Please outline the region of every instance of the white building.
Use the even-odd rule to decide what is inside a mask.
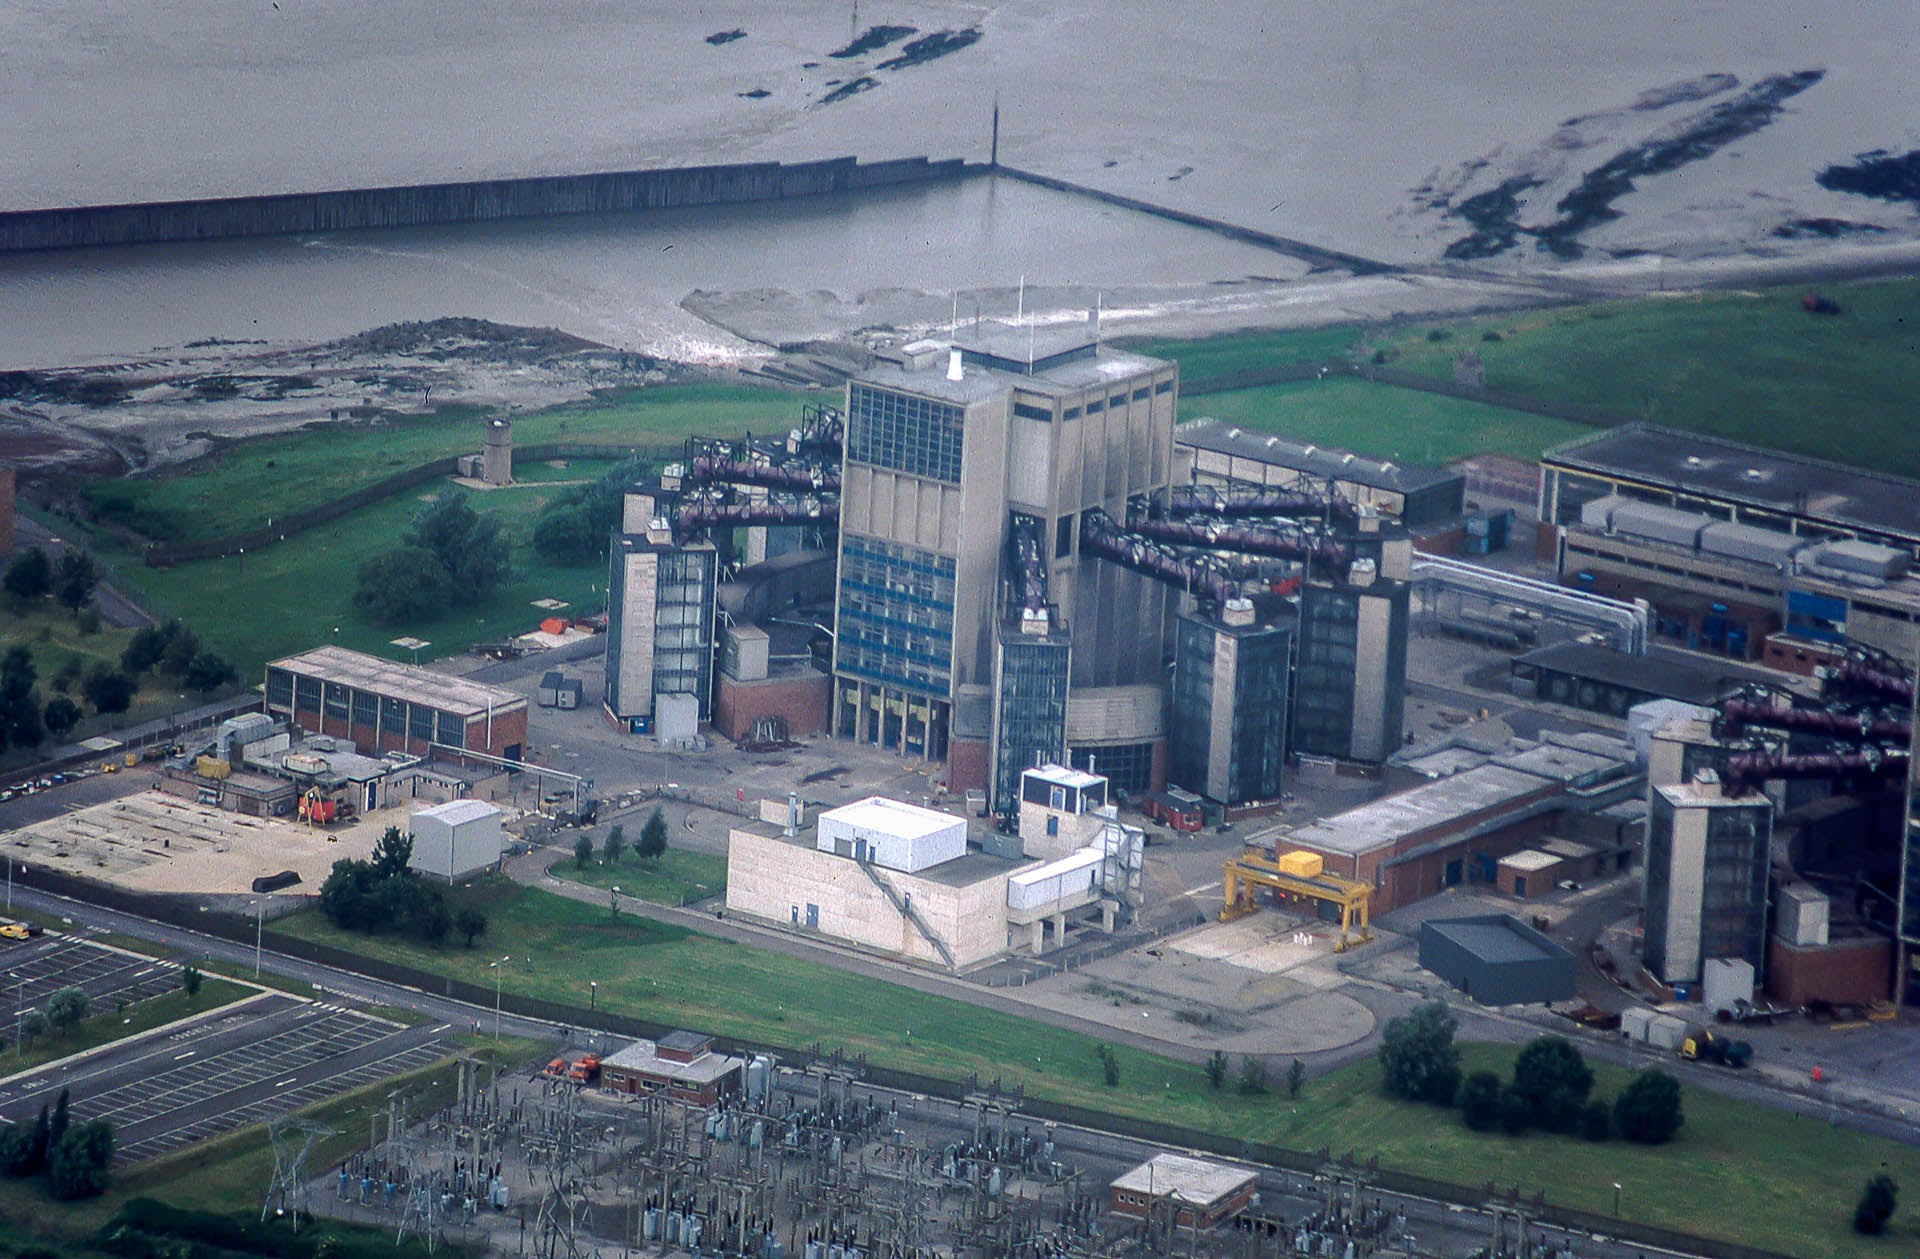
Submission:
[[[410,868],[432,877],[457,882],[498,864],[505,850],[501,810],[492,804],[472,799],[458,799],[414,813],[408,822],[412,845]]]

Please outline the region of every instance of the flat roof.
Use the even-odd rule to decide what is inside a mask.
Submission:
[[[1200,417],[1177,425],[1174,432],[1175,445],[1186,445],[1291,468],[1322,476],[1375,488],[1407,493],[1465,479],[1463,474],[1435,466],[1375,460],[1343,450],[1300,442],[1280,435],[1244,427],[1212,417]]]
[[[414,812],[413,817],[428,816],[450,825],[457,825],[493,816],[500,816],[502,811],[495,805],[483,801],[468,799],[457,799]]]
[[[1423,926],[1450,940],[1483,961],[1494,963],[1510,963],[1549,960],[1572,955],[1549,939],[1531,931],[1507,915],[1483,915],[1456,919],[1428,920]]]
[[[1570,641],[1543,647],[1516,658],[1514,662],[1697,705],[1711,705],[1728,691],[1751,682],[1774,686],[1791,686],[1800,679],[1717,658],[1709,658],[1658,645],[1649,646],[1646,656],[1629,656],[1605,646]]]
[[[876,831],[899,838],[919,838],[945,831],[956,825],[965,826],[965,818],[878,796],[872,796],[819,814],[820,820]]]
[[[469,717],[525,708],[526,698],[482,683],[329,645],[270,662],[268,669],[278,669]]]
[[[1615,478],[1633,480],[1684,493],[1758,507],[1772,512],[1894,535],[1920,543],[1920,482],[1706,435],[1635,423],[1612,428],[1553,447],[1542,456],[1541,464]]]
[[[690,1062],[660,1057],[654,1041],[637,1040],[602,1061],[602,1066],[647,1073],[671,1079],[699,1084],[712,1084],[743,1065],[744,1059],[717,1053],[708,1053]]]
[[[1183,1155],[1162,1153],[1111,1181],[1111,1189],[1143,1193],[1158,1198],[1172,1198],[1196,1206],[1208,1206],[1227,1198],[1256,1179],[1255,1172]]]
[[[1357,856],[1393,845],[1405,836],[1443,825],[1452,820],[1491,809],[1554,785],[1547,778],[1502,766],[1487,764],[1426,783],[1324,819],[1320,819],[1282,835],[1278,827],[1249,836],[1250,844],[1279,839],[1287,845]]]

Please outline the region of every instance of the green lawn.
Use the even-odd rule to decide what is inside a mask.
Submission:
[[[1093,1038],[723,940],[609,913],[605,908],[488,880],[469,893],[490,915],[487,948],[432,950],[397,941],[344,935],[310,912],[283,921],[275,929],[490,985],[488,962],[511,950],[503,981],[509,991],[586,1006],[594,982],[602,1007],[763,1043],[838,1047],[889,1066],[955,1079],[974,1071],[1058,1100],[1306,1150],[1326,1147],[1468,1186],[1488,1180],[1546,1191],[1552,1201],[1609,1212],[1612,1181],[1621,1182],[1626,1209],[1636,1219],[1810,1256],[1835,1257],[1895,1253],[1854,1240],[1845,1223],[1864,1180],[1884,1162],[1903,1183],[1920,1184],[1920,1151],[1690,1089],[1682,1139],[1660,1150],[1541,1136],[1517,1140],[1470,1134],[1454,1113],[1392,1102],[1378,1094],[1378,1069],[1370,1059],[1310,1082],[1300,1103],[1209,1089],[1201,1067],[1120,1046],[1121,1087],[1104,1088]],[[1511,1064],[1511,1046],[1468,1048],[1468,1067]],[[1600,1066],[1601,1092],[1615,1093],[1625,1074]]]
[[[55,1031],[28,1044],[24,1053],[16,1053],[11,1042],[11,1028],[7,1028],[7,1047],[0,1049],[0,1075],[6,1075],[140,1034],[184,1018],[210,1011],[255,994],[258,989],[205,975],[199,992],[191,997],[182,989],[160,994],[122,1009],[98,1008],[66,1033]]]
[[[242,534],[434,459],[480,450],[480,415],[463,408],[429,416],[391,418],[378,423],[325,424],[295,433],[239,441],[204,459],[147,477],[103,479],[86,488],[101,516],[121,520],[151,537],[187,542]],[[740,386],[687,385],[626,392],[589,403],[514,416],[515,443],[577,442],[640,455],[667,455],[694,434],[783,433],[798,423],[805,402],[833,395]],[[542,464],[527,467],[528,479],[555,480]]]
[[[1920,394],[1920,281],[1903,279],[1821,286],[1843,309],[1838,316],[1811,315],[1801,308],[1802,287],[1680,296],[1510,314],[1402,330],[1369,342],[1397,356],[1392,366],[1448,378],[1459,350],[1469,347],[1481,355],[1489,388],[1590,407],[1626,419],[1639,419],[1911,476],[1920,475],[1920,446],[1909,439],[1913,399]]]
[[[1401,463],[1437,464],[1474,454],[1503,454],[1533,460],[1548,446],[1595,430],[1557,419],[1346,377],[1330,377],[1323,380],[1241,389],[1181,400],[1181,420],[1212,416],[1230,424]]]
[[[412,659],[389,641],[407,634],[432,643],[421,659],[459,652],[475,642],[493,640],[532,630],[546,613],[530,604],[547,596],[568,602],[571,615],[596,611],[605,606],[606,568],[597,562],[571,567],[553,566],[526,545],[540,508],[564,488],[540,483],[469,495],[475,510],[499,514],[514,544],[512,577],[486,600],[419,623],[376,625],[352,605],[356,571],[364,561],[389,549],[439,486],[427,487],[371,507],[254,554],[189,562],[164,570],[147,568],[135,561],[122,564],[122,578],[138,597],[192,625],[204,640],[234,661],[246,680],[258,682],[264,661],[329,642],[393,659]]]
[[[695,902],[724,892],[728,865],[725,856],[671,849],[653,861],[637,858],[629,846],[616,864],[610,865],[601,859],[604,849],[596,846],[596,855],[583,869],[571,854],[555,862],[550,871],[557,877],[601,889],[620,888],[622,895],[650,902],[677,906]],[[626,838],[630,846],[637,839],[637,830]]]
[[[1352,358],[1357,351],[1365,330],[1357,324],[1289,331],[1249,332],[1196,340],[1149,340],[1126,343],[1128,348],[1150,356],[1175,360],[1179,364],[1182,383],[1195,382],[1250,370],[1287,365],[1304,365]]]

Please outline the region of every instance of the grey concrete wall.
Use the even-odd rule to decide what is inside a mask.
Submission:
[[[56,208],[0,213],[0,252],[458,223],[576,213],[602,213],[786,199],[964,176],[975,170],[957,158],[936,162],[920,157],[863,165],[853,157],[794,164],[762,163],[540,177],[217,199]]]

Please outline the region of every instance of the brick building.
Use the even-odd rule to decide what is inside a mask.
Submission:
[[[483,684],[329,645],[269,663],[266,672],[266,711],[306,731],[350,739],[358,751],[373,757],[395,750],[425,756],[436,746],[490,754],[511,761],[520,761],[527,734],[527,700],[520,695]]]

